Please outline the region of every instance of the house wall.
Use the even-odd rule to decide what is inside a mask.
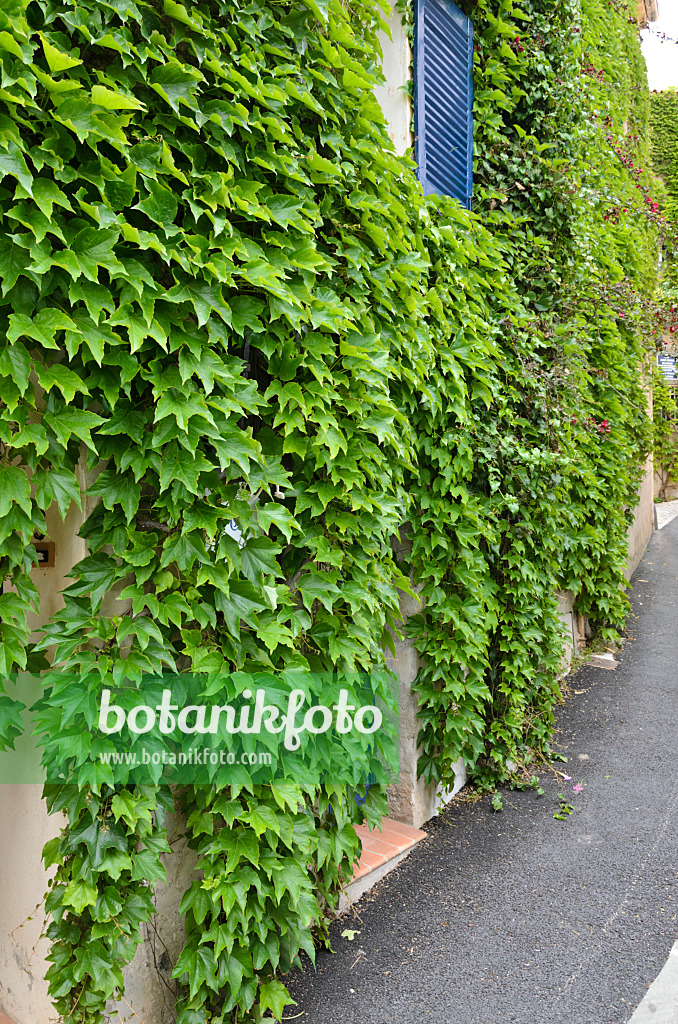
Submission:
[[[634,521],[627,531],[629,556],[625,575],[629,580],[644,554],[654,529],[654,475],[653,458],[650,454],[646,462],[645,473],[638,492],[638,503],[634,511]]]
[[[411,51],[405,28],[400,15],[394,11],[389,21],[391,37],[382,31],[379,34],[383,57],[382,69],[386,80],[385,84],[375,89],[375,94],[387,121],[389,134],[398,155],[403,155],[414,145],[411,130],[412,109],[409,95],[405,90],[410,78]]]
[[[49,950],[48,941],[40,938],[45,915],[33,911],[45,895],[49,878],[42,865],[41,852],[44,844],[58,832],[62,824],[58,816],[47,816],[40,785],[0,785],[0,863],[2,867],[2,898],[0,902],[0,1005],[20,1024],[53,1024],[54,1014],[43,977],[49,965],[45,958]],[[194,859],[181,837],[177,822],[170,825],[175,831],[172,857],[167,858],[168,884],[156,888],[157,916],[132,964],[125,970],[127,1003],[121,1003],[118,1008],[123,1022],[143,1020],[145,1024],[170,1024],[174,1020],[171,971],[183,942],[183,926],[177,905],[192,876]],[[47,538],[55,542],[55,567],[34,570],[33,575],[41,596],[41,609],[30,624],[36,630],[62,607],[61,591],[68,585],[67,573],[86,553],[85,541],[76,536],[79,528],[91,509],[72,506],[63,523],[55,505],[47,514]],[[401,88],[409,78],[410,48],[401,18],[396,14],[389,21],[392,39],[382,32],[383,67],[387,82],[375,91],[389,123],[389,133],[399,156],[411,148],[411,106],[408,95]],[[430,786],[425,794],[415,777],[407,782],[416,809],[402,820],[425,821],[433,812],[436,791]],[[416,751],[406,748],[406,773],[416,772]],[[407,735],[409,746],[416,745],[416,724],[412,721]],[[413,680],[418,669],[412,664],[403,679]],[[410,662],[416,651],[401,651],[401,657]],[[411,701],[411,692],[403,707],[404,716]],[[84,471],[80,474],[84,491]],[[3,760],[0,754],[0,780]],[[21,925],[32,914],[34,919]]]
[[[637,20],[640,28],[646,28],[649,22],[657,21],[658,17],[658,4],[657,0],[637,0]]]
[[[0,755],[0,802],[0,863],[1,867],[0,900],[0,1005],[21,1024],[47,1024],[54,1019],[54,1011],[48,996],[44,975],[49,965],[44,958],[49,953],[49,942],[40,938],[44,921],[44,912],[37,908],[43,901],[52,872],[45,872],[41,858],[43,845],[60,831],[62,818],[48,815],[41,797],[42,785],[25,782],[6,784],[14,764],[13,755],[8,752]],[[62,591],[68,584],[67,574],[86,553],[86,545],[77,532],[87,512],[72,504],[63,522],[54,504],[46,514],[47,538],[55,543],[55,566],[50,568],[35,568],[31,574],[40,594],[40,612],[31,617],[30,625],[36,630],[63,606]]]
[[[654,462],[652,452],[646,459],[644,476],[639,487],[637,504],[634,510],[634,519],[627,532],[628,544],[628,560],[625,578],[630,579],[644,554],[655,527],[654,497],[655,493],[654,480]],[[646,395],[648,416],[652,419],[653,413],[652,387],[648,382],[645,388]]]
[[[39,941],[44,916],[33,909],[42,901],[49,878],[39,858],[44,843],[59,831],[59,818],[47,816],[39,785],[0,785],[0,863],[2,867],[2,898],[0,902],[0,1004],[21,1024],[52,1024],[54,1016],[44,979],[48,946],[46,940]],[[167,861],[169,884],[156,887],[158,914],[132,964],[125,970],[126,998],[119,1006],[122,1021],[128,1024],[141,1019],[146,1024],[170,1024],[174,1021],[171,970],[183,941],[183,928],[177,905],[194,872],[194,860],[183,839],[178,821],[169,824],[174,853]],[[398,639],[391,665],[401,678],[401,781],[391,789],[390,806],[393,817],[418,826],[434,814],[437,804],[452,794],[442,794],[416,778],[418,720],[416,697],[411,687],[419,668],[419,657],[409,641]],[[403,88],[408,82],[411,55],[406,33],[398,14],[390,19],[391,38],[382,33],[383,65],[386,82],[375,91],[389,124],[389,133],[397,152],[402,155],[412,146],[410,100]],[[75,535],[85,514],[73,506],[63,524],[54,508],[48,514],[48,537],[56,543],[54,568],[33,571],[41,596],[41,611],[32,623],[36,629],[59,609],[67,572],[85,553],[85,543]],[[653,527],[651,462],[641,488],[634,523],[629,532],[629,568],[633,569],[642,555]],[[572,633],[571,650],[576,650],[584,628],[572,611],[572,594],[559,595],[559,608],[564,624]],[[417,602],[403,595],[402,613],[405,618],[418,609]],[[457,764],[455,791],[466,780],[462,761]]]
[[[664,500],[673,500],[678,498],[678,476],[671,478],[665,484],[659,472],[655,472],[654,479],[654,493],[655,497],[660,497]],[[673,392],[674,399],[678,398],[678,385],[669,383],[669,386]],[[674,432],[674,440],[676,445],[678,445],[678,426]],[[669,340],[664,335],[664,341]],[[673,339],[669,336],[671,343]]]

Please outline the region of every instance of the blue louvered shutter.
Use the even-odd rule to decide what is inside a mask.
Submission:
[[[424,194],[436,193],[456,197],[466,207],[471,208],[473,152],[472,121],[473,86],[472,80],[473,24],[451,0],[417,0],[415,26],[415,152]]]

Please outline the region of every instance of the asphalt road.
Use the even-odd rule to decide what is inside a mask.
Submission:
[[[556,765],[573,779],[560,784],[542,774],[546,795],[505,791],[503,813],[493,813],[488,798],[477,804],[454,804],[424,827],[430,836],[332,928],[333,953],[319,952],[316,972],[310,966],[287,981],[299,1006],[287,1008],[286,1017],[307,1024],[553,1024],[625,1024],[664,965],[678,932],[678,519],[655,534],[633,581],[632,610],[617,671],[585,667],[569,679],[570,697],[557,711],[556,747],[568,757],[568,764]],[[565,822],[554,819],[559,789],[570,797],[575,811]],[[339,934],[346,927],[360,931],[351,942]]]

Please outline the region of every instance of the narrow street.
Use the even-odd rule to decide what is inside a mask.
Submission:
[[[424,827],[430,834],[401,865],[332,928],[333,953],[319,953],[316,973],[309,967],[292,981],[291,991],[299,1006],[288,1008],[287,1017],[314,1024],[417,1024],[424,1020],[444,1024],[626,1024],[666,962],[678,934],[678,518],[656,532],[633,580],[632,609],[616,672],[587,666],[569,678],[569,696],[557,713],[556,749],[568,756],[567,764],[554,764],[572,779],[560,782],[543,772],[544,797],[531,792],[503,792],[504,812],[492,812],[489,797],[476,804],[456,803]],[[674,966],[668,985],[657,986],[658,997],[634,1016],[633,1024],[678,1022],[678,972]],[[561,791],[575,808],[566,820],[556,820]],[[340,936],[345,928],[357,931],[352,941]]]

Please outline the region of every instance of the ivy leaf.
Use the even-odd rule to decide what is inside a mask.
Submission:
[[[15,739],[24,733],[24,725],[22,715],[25,705],[19,701],[15,700],[4,694],[0,694],[0,751],[5,751],[13,748]]]
[[[21,342],[15,342],[7,346],[0,354],[0,375],[10,377],[19,389],[21,394],[24,394],[28,385],[31,367],[31,357]]]
[[[2,293],[4,297],[13,288],[21,274],[25,273],[30,259],[27,251],[5,238],[0,241],[0,277],[2,281]]]
[[[198,1010],[185,1007],[181,1009],[177,1018],[177,1024],[207,1024],[206,1009],[200,1009]]]
[[[262,1016],[269,1009],[272,1013],[274,1018],[281,1022],[286,1005],[297,1005],[296,1001],[291,998],[287,989],[282,983],[275,979],[272,979],[261,984],[259,992],[259,1000]]]
[[[81,496],[77,479],[73,473],[66,469],[58,470],[54,468],[48,471],[42,469],[37,473],[34,479],[36,483],[36,498],[41,508],[48,508],[52,501],[56,501],[63,520],[71,504],[73,502],[81,509]]]
[[[108,322],[99,325],[92,322],[89,316],[85,315],[84,311],[76,310],[73,317],[73,331],[67,331],[65,337],[66,346],[71,360],[78,350],[83,339],[98,365],[102,366],[105,350],[121,344],[121,339],[112,330]],[[86,288],[89,293],[94,286],[87,284]],[[85,301],[88,301],[89,296],[85,294]]]
[[[58,387],[67,403],[71,402],[76,394],[89,395],[90,391],[78,375],[63,365],[57,363],[47,366],[36,363],[36,374],[40,384],[47,393],[53,386]]]
[[[219,602],[219,606],[225,618],[230,631],[235,636],[239,636],[239,622],[241,618],[255,629],[258,625],[256,613],[267,607],[258,589],[250,583],[233,580],[229,583],[229,594],[227,598]]]
[[[219,438],[210,438],[219,456],[221,467],[226,469],[233,460],[246,474],[250,473],[250,459],[257,457],[260,449],[256,441],[228,424],[219,428]]]
[[[159,644],[163,644],[163,639],[162,634],[154,621],[148,617],[144,616],[138,616],[134,618],[130,616],[124,616],[116,634],[118,643],[120,643],[126,638],[131,635],[135,635],[142,650],[145,650],[151,639],[157,640]]]
[[[98,267],[114,273],[124,272],[124,268],[117,259],[112,248],[119,236],[119,232],[116,228],[103,230],[87,227],[77,233],[71,244],[71,250],[77,259],[77,263],[82,272],[90,282],[98,283]]]
[[[234,943],[235,937],[232,930],[225,924],[213,923],[208,932],[204,933],[204,940],[213,943],[214,952],[215,958],[219,959],[222,952],[225,948],[228,957],[231,952]]]
[[[105,470],[98,477],[90,489],[91,494],[100,496],[104,505],[107,509],[112,510],[118,505],[124,509],[127,523],[131,522],[138,509],[141,495],[141,486],[128,475],[123,475],[113,471]]]
[[[215,815],[223,817],[226,825],[230,827],[236,819],[238,819],[242,813],[243,809],[239,801],[230,798],[230,794],[222,794],[215,802],[212,809]]]
[[[150,195],[138,203],[134,208],[139,210],[160,226],[165,227],[173,223],[176,217],[178,206],[178,201],[172,192],[154,180],[147,180],[146,185]]]
[[[252,807],[247,813],[242,816],[242,820],[249,823],[259,837],[268,830],[279,836],[280,834],[280,824],[277,816],[274,810],[262,803],[262,804]]]
[[[197,317],[199,326],[203,326],[210,318],[215,311],[225,323],[231,323],[231,312],[230,307],[223,298],[221,286],[217,283],[209,283],[202,281],[189,281],[182,286],[185,297],[193,303]]]
[[[50,425],[58,441],[65,447],[72,435],[85,443],[91,450],[97,451],[91,437],[90,431],[104,422],[102,417],[92,412],[71,407],[61,409],[55,412],[44,414],[44,422]]]
[[[182,103],[192,109],[197,109],[197,103],[194,92],[196,84],[203,76],[197,71],[185,64],[169,63],[155,68],[149,76],[149,84],[162,98],[166,100],[175,112],[179,113],[179,107]]]
[[[66,848],[73,853],[78,846],[84,844],[89,855],[92,867],[95,871],[102,866],[106,849],[111,848],[127,854],[128,848],[127,839],[121,827],[116,824],[97,819],[72,828],[66,840]]]
[[[103,891],[97,898],[95,908],[92,915],[96,921],[105,922],[117,917],[122,911],[123,903],[120,897],[120,893],[113,886],[106,886]]]
[[[202,886],[199,881],[195,880],[191,883],[190,888],[185,892],[181,900],[179,909],[181,914],[185,914],[190,908],[197,923],[199,926],[204,921],[208,914],[214,914],[214,901],[212,897]]]
[[[187,974],[191,997],[195,996],[202,984],[206,984],[216,992],[216,980],[215,975],[216,967],[214,953],[210,946],[192,943],[184,947],[179,956],[175,967],[172,973],[172,977],[180,979],[183,974]]]
[[[141,446],[145,426],[147,422],[147,413],[132,408],[125,404],[119,403],[111,417],[97,431],[98,435],[111,435],[124,434],[130,437],[136,446]]]
[[[118,850],[112,850],[108,849],[104,856],[99,869],[102,874],[105,874],[115,881],[119,879],[123,871],[131,870],[132,866],[131,859],[129,855]],[[127,904],[130,904],[128,899]]]
[[[68,294],[70,301],[74,303],[80,301],[84,302],[88,313],[94,325],[98,324],[102,311],[105,310],[110,313],[114,313],[116,308],[110,290],[102,285],[80,280],[70,281]],[[79,310],[75,310],[74,314],[77,324],[77,330],[82,334],[84,323],[79,321],[78,315]]]
[[[24,62],[25,57],[21,48],[17,40],[8,33],[3,31],[4,32],[0,32],[0,48],[18,58],[19,61]]]
[[[101,106],[108,110],[125,109],[144,110],[144,106],[134,96],[109,89],[100,85],[94,85],[91,91],[92,102],[96,105]]]
[[[271,196],[266,202],[267,209],[272,219],[277,223],[286,228],[291,224],[296,227],[302,229],[304,226],[304,222],[299,212],[304,205],[304,201],[295,196],[281,195]]]
[[[25,471],[18,467],[8,466],[0,466],[0,519],[7,516],[15,501],[26,514],[30,516],[32,507],[30,483]]]
[[[294,905],[298,902],[302,889],[310,889],[311,883],[308,875],[297,862],[285,857],[284,864],[280,862],[280,869],[275,872],[273,881],[277,898],[280,899],[285,891],[289,892]]]
[[[253,831],[239,827],[231,830],[223,829],[212,848],[215,851],[226,851],[228,855],[226,868],[229,874],[233,872],[241,861],[246,861],[257,867],[259,860],[259,842]]]
[[[299,581],[298,586],[304,604],[310,611],[314,600],[319,600],[330,613],[336,598],[340,596],[340,591],[328,573],[323,571],[303,574]]]
[[[114,179],[107,179],[104,184],[105,195],[115,212],[121,211],[130,205],[137,191],[137,168],[131,163],[122,173],[116,175]]]
[[[213,465],[207,461],[201,453],[197,452],[190,453],[183,448],[179,448],[175,445],[173,451],[164,453],[160,471],[160,490],[164,491],[171,486],[174,480],[179,480],[191,494],[200,494],[198,480],[201,473],[210,471],[214,469]]]
[[[76,914],[82,915],[83,911],[86,906],[94,906],[97,901],[98,893],[96,887],[88,883],[82,879],[68,883],[62,898],[62,903],[66,906],[72,907]]]
[[[185,571],[190,570],[195,561],[204,562],[208,561],[205,549],[204,539],[199,531],[194,530],[190,534],[177,536],[166,542],[164,546],[160,568],[164,568],[175,560],[180,570]]]
[[[82,946],[78,946],[75,951],[76,965],[73,970],[73,975],[76,981],[81,982],[88,975],[94,983],[95,990],[102,993],[109,998],[117,987],[122,988],[123,980],[122,972],[117,964],[111,960],[110,953],[99,941]]]
[[[4,140],[3,147],[0,151],[0,176],[9,175],[16,177],[25,190],[28,195],[32,196],[32,187],[33,177],[29,171],[23,155],[18,146],[12,141]]]
[[[166,882],[166,869],[158,854],[150,849],[147,848],[135,853],[133,857],[132,879],[148,881],[152,884],[159,880]]]
[[[13,314],[9,316],[10,325],[7,335],[8,341],[13,341],[22,336],[38,341],[43,347],[58,350],[59,346],[54,339],[57,330],[74,328],[73,320],[66,314],[59,310],[48,308],[42,310],[32,318],[24,314]]]
[[[179,364],[182,383],[185,383],[194,374],[200,378],[206,394],[213,392],[215,379],[235,382],[233,375],[228,371],[223,362],[215,352],[210,349],[203,349],[197,354],[183,348],[179,351]]]
[[[288,541],[291,539],[293,527],[299,529],[299,525],[290,511],[282,505],[273,502],[269,502],[263,505],[258,505],[256,510],[258,524],[265,532],[273,522],[285,536]]]
[[[28,423],[20,428],[16,434],[12,435],[11,442],[12,448],[17,449],[30,445],[34,445],[38,456],[43,454],[49,449],[49,443],[44,429],[40,423]]]
[[[238,334],[243,335],[246,328],[250,328],[254,332],[261,332],[264,328],[263,323],[259,318],[264,309],[264,304],[260,299],[247,295],[236,295],[229,298],[229,305],[231,309],[232,323],[233,328]]]
[[[81,60],[64,53],[58,49],[40,31],[39,35],[41,40],[46,61],[52,74],[57,74],[63,71],[82,64]]]
[[[97,610],[104,596],[118,577],[118,567],[114,560],[101,552],[81,560],[74,569],[73,574],[79,575],[79,582],[70,585],[65,593],[74,596],[86,595],[91,598],[92,611]]]
[[[161,395],[157,405],[154,422],[158,422],[167,417],[172,417],[183,432],[188,432],[190,419],[196,416],[201,416],[208,420],[213,419],[203,399],[195,394],[184,394],[174,388],[170,388]]]
[[[60,732],[59,743],[59,751],[60,757],[64,762],[74,758],[76,766],[82,765],[91,751],[91,738],[89,732],[83,732],[79,726],[79,731],[75,733],[64,731]]]
[[[299,787],[295,782],[281,781],[275,781],[270,787],[273,796],[280,809],[284,811],[286,806],[293,812],[296,813],[298,807],[303,805],[304,799]]]
[[[286,625],[274,622],[259,627],[257,636],[263,641],[267,648],[271,654],[280,644],[294,649],[294,635]]]
[[[72,212],[72,207],[68,198],[52,179],[39,177],[34,179],[32,185],[33,199],[41,211],[46,217],[51,218],[54,205],[58,205],[71,212]]]
[[[233,993],[240,991],[243,977],[249,977],[253,974],[252,959],[250,952],[236,945],[232,950],[230,955],[226,960],[225,966],[229,984]]]
[[[128,790],[124,790],[114,795],[111,802],[111,809],[116,822],[122,817],[131,829],[135,829],[137,822],[141,820],[147,822],[150,827],[152,823],[151,813],[153,806],[152,801],[142,795],[135,794]]]
[[[279,577],[282,575],[276,556],[280,553],[280,547],[265,537],[249,538],[240,549],[242,571],[253,584],[261,584],[263,574]]]

